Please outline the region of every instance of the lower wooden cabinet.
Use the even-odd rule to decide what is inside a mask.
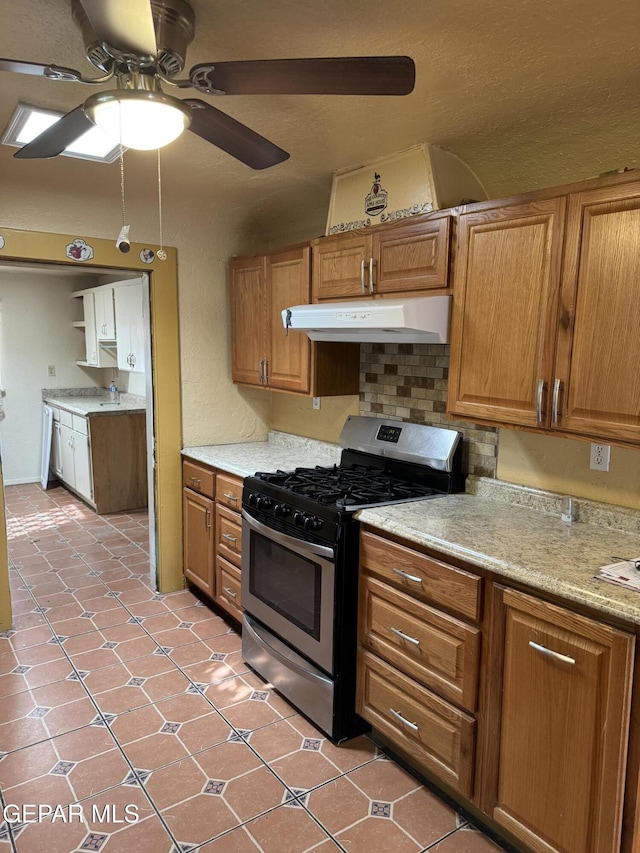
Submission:
[[[214,591],[213,557],[214,553],[213,521],[215,501],[186,488],[183,491],[184,554],[184,573],[186,578],[197,586],[208,595],[213,597]]]
[[[497,803],[492,817],[532,850],[542,853],[618,853],[620,846],[623,797],[630,708],[634,637],[611,627],[524,594],[508,590],[503,594],[506,607],[505,652]]]
[[[183,459],[183,472],[184,574],[187,580],[194,584],[235,619],[241,620],[242,612],[240,598],[241,538],[241,515],[242,479],[225,473],[220,473],[206,464]]]

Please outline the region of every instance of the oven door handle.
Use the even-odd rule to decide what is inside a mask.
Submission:
[[[327,686],[332,685],[331,679],[325,676],[320,674],[317,670],[312,673],[308,671],[303,667],[287,657],[274,648],[262,637],[256,631],[245,614],[243,622],[243,630],[247,630],[254,642],[270,655],[272,656],[287,668],[308,680],[326,682]]]
[[[308,553],[324,557],[330,560],[334,560],[334,552],[333,548],[319,545],[281,533],[254,519],[243,507],[242,512],[242,517],[252,529],[270,539],[294,551],[301,553]]]

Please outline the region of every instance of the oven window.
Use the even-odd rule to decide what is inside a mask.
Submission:
[[[321,566],[312,560],[294,553],[286,548],[252,531],[251,538],[249,577],[250,592],[272,609],[280,614],[315,639],[320,640],[321,578]]]

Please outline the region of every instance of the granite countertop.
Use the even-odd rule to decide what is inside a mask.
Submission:
[[[251,476],[258,471],[292,470],[297,467],[329,466],[339,462],[342,448],[337,445],[280,432],[271,431],[266,441],[233,444],[200,446],[184,448],[181,453],[184,457],[207,464],[241,477]]]
[[[107,391],[97,388],[92,388],[89,393],[84,393],[85,389],[76,389],[83,392],[74,394],[62,389],[44,389],[43,394],[43,401],[48,404],[68,411],[82,417],[139,413],[146,413],[146,402],[145,398],[126,393],[119,394],[118,402],[111,402]]]
[[[545,591],[609,615],[640,624],[640,593],[593,577],[601,565],[612,564],[614,555],[629,558],[640,557],[640,529],[633,524],[622,525],[628,529],[607,528],[600,523],[563,522],[559,514],[475,494],[459,494],[437,499],[420,501],[362,510],[356,516],[361,522],[401,537],[406,540],[435,549],[444,555],[461,559],[531,587],[533,591]],[[593,522],[598,518],[593,506],[605,506],[592,504]]]

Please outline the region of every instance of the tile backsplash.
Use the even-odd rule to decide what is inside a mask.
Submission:
[[[446,406],[449,360],[449,346],[437,344],[400,344],[362,343],[360,350],[360,414],[378,416],[456,429],[463,433],[463,464],[465,473],[488,477],[496,477],[498,433],[496,429],[453,420],[446,416]]]

